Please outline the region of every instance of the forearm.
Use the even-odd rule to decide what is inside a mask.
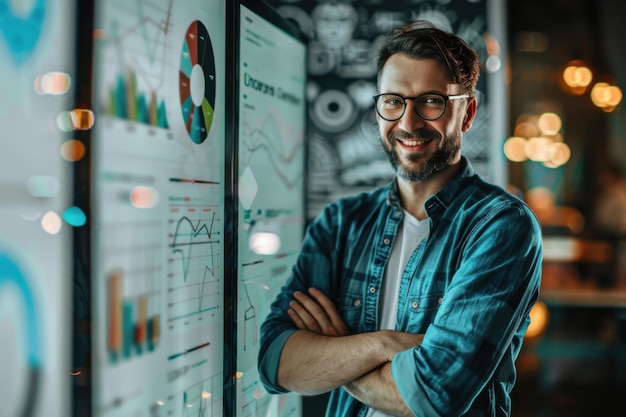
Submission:
[[[348,393],[356,399],[372,408],[393,416],[406,417],[413,417],[413,413],[409,410],[403,400],[392,376],[390,362],[387,362],[362,377],[347,384],[344,387]]]
[[[299,330],[289,337],[282,351],[277,376],[277,383],[285,389],[307,395],[316,395],[339,387],[364,375],[389,360],[390,355],[389,348],[385,342],[385,332],[364,333],[340,337],[331,337],[304,330]]]

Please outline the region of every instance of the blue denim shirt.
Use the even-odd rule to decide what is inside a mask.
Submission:
[[[516,378],[514,363],[520,351],[524,334],[529,323],[529,312],[539,295],[542,253],[540,225],[531,210],[520,200],[498,187],[484,182],[464,157],[460,174],[427,200],[425,207],[431,222],[431,231],[410,257],[401,279],[396,331],[425,333],[422,345],[396,354],[391,364],[392,374],[404,401],[416,416],[510,416],[510,393]],[[379,295],[385,270],[403,215],[396,180],[375,191],[341,199],[327,206],[308,228],[301,252],[289,279],[272,305],[270,314],[262,325],[259,370],[263,384],[270,393],[286,392],[276,382],[281,351],[287,339],[296,329],[286,313],[294,291],[317,287],[333,299],[352,334],[379,330]],[[326,416],[364,416],[368,408],[340,388],[331,393]]]

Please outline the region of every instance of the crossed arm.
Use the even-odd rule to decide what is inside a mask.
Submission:
[[[287,313],[298,329],[287,341],[282,352],[278,373],[278,382],[283,388],[310,395],[320,393],[343,386],[353,397],[367,405],[389,414],[401,416],[412,416],[401,397],[391,374],[391,361],[396,353],[419,345],[424,336],[387,330],[351,335],[332,302],[319,290],[311,288],[308,295],[297,291]]]

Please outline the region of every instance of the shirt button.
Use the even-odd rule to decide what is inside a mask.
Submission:
[[[438,300],[438,304],[440,304],[441,305],[443,301],[443,298],[439,298]]]
[[[376,292],[376,288],[374,287],[370,287],[370,288],[369,290],[371,294],[372,292],[372,294]]]
[[[357,300],[354,301],[353,305],[356,307],[360,306],[361,302],[361,301],[357,299]]]
[[[388,239],[384,239],[384,241],[383,241],[385,245],[389,245],[390,244],[390,240]]]
[[[419,305],[417,301],[413,301],[411,305],[413,309],[417,309],[417,308]]]

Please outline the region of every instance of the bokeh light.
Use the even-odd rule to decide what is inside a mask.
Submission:
[[[528,159],[525,152],[526,138],[514,136],[507,139],[505,143],[503,148],[505,156],[511,161],[516,162],[522,162]]]
[[[506,140],[503,147],[504,154],[509,161],[516,162],[522,162],[529,160],[542,163],[549,168],[557,168],[568,162],[571,156],[571,150],[564,142],[564,138],[560,131],[563,125],[561,115],[549,111],[536,115],[524,113],[517,117],[513,136]]]
[[[593,72],[581,61],[573,61],[564,69],[562,76],[564,82],[570,92],[576,95],[580,95],[586,92],[593,79]]]
[[[594,85],[591,91],[591,99],[594,105],[606,112],[612,112],[620,103],[622,99],[622,92],[619,87],[603,82],[599,82]]]
[[[541,301],[537,301],[531,310],[529,314],[530,318],[530,323],[528,327],[526,332],[525,337],[531,339],[536,338],[543,334],[548,325],[549,321],[549,312],[548,308],[545,303]]]
[[[41,225],[45,232],[52,235],[55,235],[59,233],[62,227],[62,221],[58,214],[52,211],[49,211],[43,215],[41,221]]]
[[[544,162],[550,160],[550,148],[551,142],[548,138],[542,137],[533,137],[529,138],[525,145],[525,151],[526,155],[530,160],[538,162]]]
[[[279,235],[275,233],[267,232],[255,232],[250,235],[249,241],[249,247],[254,253],[262,255],[273,255],[277,253],[280,249],[281,245],[281,240]]]
[[[132,189],[130,196],[130,200],[131,204],[135,207],[144,209],[153,207],[158,203],[159,197],[158,191],[152,187],[141,186],[137,186]]]
[[[64,211],[62,216],[65,221],[70,225],[74,227],[78,227],[82,226],[86,224],[86,216],[84,212],[79,208],[74,206],[68,208]]]
[[[71,78],[69,74],[62,72],[49,72],[36,78],[34,84],[34,88],[37,93],[41,95],[62,95],[68,92],[71,86]]]
[[[538,119],[538,126],[543,136],[553,136],[559,132],[562,126],[562,121],[559,115],[555,113],[551,112],[547,112],[540,115]]]
[[[70,112],[70,119],[74,130],[87,130],[91,129],[95,121],[95,117],[92,111],[88,109],[75,109]]]
[[[60,152],[62,157],[66,160],[70,162],[75,162],[81,160],[85,156],[86,152],[86,147],[82,142],[78,140],[73,139],[65,142],[61,145]]]

